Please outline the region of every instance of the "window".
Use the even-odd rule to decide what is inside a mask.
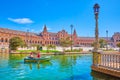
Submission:
[[[54,37],[51,39],[54,40]]]

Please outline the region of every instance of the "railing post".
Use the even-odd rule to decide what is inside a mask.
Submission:
[[[110,56],[110,67],[112,66],[111,63],[112,65],[111,54]]]
[[[106,53],[105,55],[105,67],[106,65]]]
[[[108,67],[110,67],[110,56],[109,54],[108,61]]]
[[[118,55],[116,55],[116,70],[118,68],[117,63],[118,59],[117,61]]]
[[[120,69],[120,55],[118,55],[118,69]]]
[[[93,52],[93,65],[99,66],[100,64],[101,66],[101,53],[99,52]]]
[[[105,66],[105,54],[103,54],[103,66]]]
[[[99,52],[97,53],[98,59],[98,65],[102,64],[101,63],[101,53]]]
[[[113,55],[113,67],[115,70],[115,55]]]
[[[115,67],[117,70],[117,55],[115,55]]]

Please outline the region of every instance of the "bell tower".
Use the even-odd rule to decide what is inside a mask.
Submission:
[[[73,37],[76,38],[77,38],[77,34],[75,29],[74,28]]]
[[[43,32],[46,33],[47,32],[47,28],[45,24],[44,27]]]

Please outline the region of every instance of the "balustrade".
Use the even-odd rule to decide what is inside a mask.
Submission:
[[[93,64],[97,66],[105,67],[106,68],[115,70],[120,71],[120,54],[112,54],[98,53],[94,53],[94,54],[93,58],[94,56],[93,60]]]

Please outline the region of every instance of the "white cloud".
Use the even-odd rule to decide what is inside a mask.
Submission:
[[[47,28],[47,30],[51,30],[51,28]]]
[[[27,18],[20,18],[14,19],[12,18],[8,18],[8,20],[21,24],[26,24],[33,23],[33,21],[31,19]]]

